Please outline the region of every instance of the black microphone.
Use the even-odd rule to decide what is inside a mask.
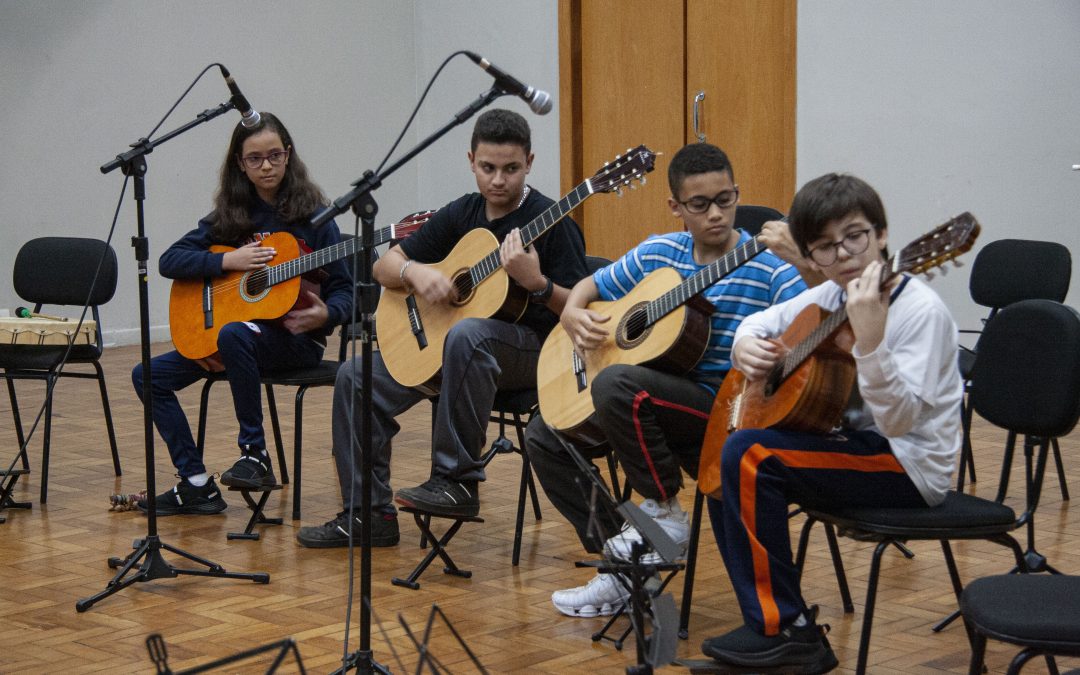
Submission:
[[[472,52],[464,51],[466,55],[483,69],[494,77],[496,86],[509,94],[518,96],[528,103],[531,110],[535,113],[541,115],[546,114],[552,110],[552,101],[549,93],[526,85],[503,71],[486,59]]]
[[[261,116],[257,111],[253,110],[246,98],[241,92],[238,86],[231,76],[227,68],[223,66],[219,66],[226,83],[232,95],[231,100],[235,108],[241,113],[242,117],[241,124],[246,128],[252,128],[260,122]]]

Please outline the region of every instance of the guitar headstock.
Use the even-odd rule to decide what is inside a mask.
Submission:
[[[909,272],[916,274],[925,273],[954,259],[971,249],[982,228],[970,212],[964,212],[910,243],[893,256],[892,273]]]
[[[638,180],[642,184],[646,183],[644,174],[651,172],[654,168],[656,154],[644,145],[640,145],[636,148],[628,150],[625,154],[619,155],[612,161],[606,164],[595,174],[588,181],[594,193],[606,192],[615,192],[619,193],[624,186],[635,187],[634,180]]]
[[[424,210],[410,214],[397,223],[391,225],[392,231],[391,239],[396,240],[403,239],[420,229],[436,212],[436,210]]]

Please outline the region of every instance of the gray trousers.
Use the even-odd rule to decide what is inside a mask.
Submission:
[[[436,409],[431,442],[432,472],[456,480],[484,480],[482,457],[486,444],[486,430],[497,390],[526,389],[536,387],[536,366],[542,341],[531,328],[492,319],[464,319],[448,332],[444,345],[441,389]],[[364,476],[362,472],[362,365],[358,357],[340,367],[335,385],[332,424],[334,456],[345,509],[360,508]],[[390,485],[391,440],[401,428],[394,418],[428,397],[424,392],[398,384],[388,372],[380,355],[377,351],[372,359],[372,504],[375,509],[390,510],[393,494]]]

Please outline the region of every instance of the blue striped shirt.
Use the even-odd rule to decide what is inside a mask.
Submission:
[[[712,315],[709,342],[703,357],[689,373],[690,377],[714,393],[731,366],[730,353],[736,328],[744,318],[762,309],[797,296],[807,288],[796,269],[767,250],[765,250],[701,293],[716,308]],[[593,278],[602,299],[606,301],[616,300],[626,295],[651,272],[664,267],[674,268],[685,280],[704,268],[693,260],[693,238],[688,232],[677,232],[650,237],[609,266],[595,272]],[[740,230],[739,246],[749,242],[752,237]]]

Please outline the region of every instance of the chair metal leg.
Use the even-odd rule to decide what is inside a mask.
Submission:
[[[293,519],[299,519],[301,507],[302,438],[303,400],[309,385],[303,385],[298,388],[295,396],[294,409],[294,479],[292,488],[293,492]],[[283,454],[279,458],[283,473],[287,475]]]
[[[286,465],[279,419],[277,412],[276,400],[273,391],[272,384],[266,383],[264,389],[266,393],[267,403],[270,412],[272,428],[279,467],[282,475],[281,480],[281,484],[288,484],[289,480],[288,469]],[[299,416],[295,421],[299,426]]]
[[[20,449],[22,467],[24,471],[29,471],[30,467],[25,447],[26,442],[23,431],[17,398],[12,378],[5,378],[6,380],[16,433],[18,445]]]
[[[1007,675],[1018,675],[1025,664],[1030,660],[1041,653],[1040,652],[1030,647],[1026,648],[1016,655],[1010,664],[1007,671]]]
[[[624,501],[622,491],[618,480],[617,461],[613,452],[609,451],[606,456],[609,470],[611,477],[611,486],[612,494],[616,501],[620,503]]]
[[[968,402],[965,393],[965,398],[962,404],[961,412],[962,430],[962,444],[957,483],[957,492],[962,492],[965,484],[965,469],[968,474],[972,483],[976,482],[973,454],[973,450],[970,438],[970,433],[972,422],[973,410]]]
[[[867,595],[864,612],[863,622],[856,668],[856,675],[864,675],[866,672],[874,609],[882,555],[889,545],[889,541],[883,541],[876,546],[873,554],[868,584]]]
[[[680,639],[688,639],[688,629],[692,599],[702,515],[704,504],[704,494],[699,490],[695,490],[695,497],[691,521],[690,536],[684,573],[684,584],[680,610],[680,620],[678,634]]]
[[[843,608],[845,613],[850,614],[854,613],[854,608],[838,543],[834,526],[830,523],[824,523],[824,527],[838,585],[841,596]]]
[[[201,455],[205,450],[205,435],[207,422],[208,400],[211,387],[215,381],[213,378],[206,380],[203,386],[200,398],[200,410],[197,428],[196,446]]]
[[[969,675],[982,675],[984,664],[985,649],[987,640],[986,636],[976,630],[973,632],[971,644],[972,652],[971,660],[969,666]]]
[[[103,409],[114,467],[114,473],[117,477],[122,475],[113,422],[111,414],[111,408],[107,392],[106,384],[103,370],[99,362],[94,361],[93,365],[96,371],[100,392]]]
[[[42,451],[42,463],[40,497],[40,503],[45,504],[47,500],[48,472],[50,453],[51,430],[53,394],[54,387],[58,378],[55,374],[51,373],[46,381],[46,388],[43,440]]]
[[[1051,440],[1055,463],[1058,475],[1060,492],[1064,501],[1069,501],[1070,497],[1065,478],[1065,474],[1058,439],[1055,438]]]

